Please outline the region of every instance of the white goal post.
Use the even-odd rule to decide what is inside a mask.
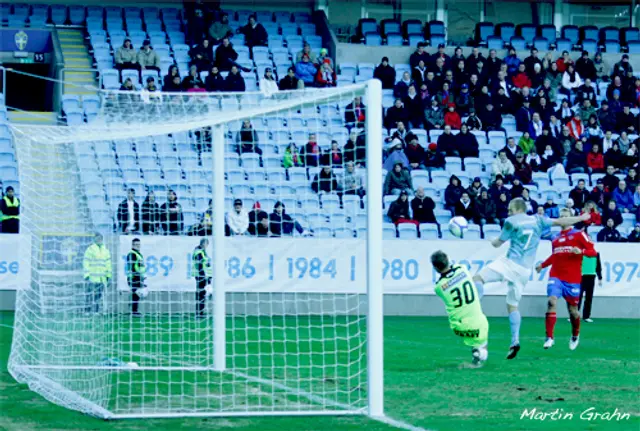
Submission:
[[[31,268],[31,282],[17,292],[15,327],[8,369],[14,378],[57,405],[105,419],[269,415],[365,415],[384,418],[382,240],[382,87],[378,79],[347,87],[275,93],[182,93],[178,95],[104,91],[100,116],[88,125],[69,127],[11,125],[19,161],[22,233],[33,247],[20,264]],[[212,275],[209,294],[201,299],[194,273],[194,250],[206,237]],[[256,218],[249,227],[274,238],[229,234],[229,215],[236,210],[236,201]],[[128,258],[134,237],[140,240],[145,271],[145,288],[133,289]],[[341,146],[354,137],[366,145],[366,156],[347,170],[347,152],[339,157],[331,149],[335,140]],[[152,193],[160,200],[176,191],[180,208],[173,219],[171,201],[159,207],[158,220],[145,218],[145,208],[153,208]],[[364,124],[345,124],[345,114],[354,98],[362,98],[367,109]],[[332,167],[340,193],[311,189],[321,183],[324,164]],[[262,153],[244,152],[245,121],[249,121]],[[317,142],[318,153],[301,152],[291,158],[294,166],[277,165],[293,152],[292,142],[301,146]],[[115,214],[126,216],[136,207],[126,202],[131,189],[140,208],[138,222],[122,222]],[[356,170],[363,185],[356,193],[347,193],[343,181]],[[292,216],[290,237],[285,230],[284,208]],[[87,250],[95,245],[103,252],[89,256]]]

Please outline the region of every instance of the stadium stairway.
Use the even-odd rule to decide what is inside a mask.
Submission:
[[[69,29],[58,29],[57,34],[62,51],[65,68],[64,81],[69,83],[64,85],[64,94],[79,95],[94,95],[97,93],[90,89],[84,88],[81,86],[95,86],[96,78],[96,74],[92,71],[80,69],[90,69],[93,67],[91,57],[85,44],[84,35],[81,30]]]

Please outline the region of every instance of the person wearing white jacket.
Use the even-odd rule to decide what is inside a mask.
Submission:
[[[249,225],[249,220],[248,213],[243,207],[242,200],[236,199],[234,202],[234,207],[233,211],[227,213],[226,218],[227,236],[235,235],[244,235],[247,233]]]
[[[492,180],[495,181],[496,176],[500,175],[505,178],[511,178],[515,172],[515,168],[512,162],[507,158],[506,151],[503,149],[499,151],[498,156],[492,163]]]
[[[577,90],[577,89],[583,85],[583,81],[579,74],[575,70],[574,66],[570,64],[567,68],[563,75],[562,80],[562,87],[559,91],[564,94],[570,98]]]

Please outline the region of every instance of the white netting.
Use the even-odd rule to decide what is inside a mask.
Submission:
[[[310,413],[364,413],[367,407],[366,242],[366,186],[364,112],[357,108],[348,112],[348,105],[365,94],[364,85],[338,90],[280,93],[270,99],[261,94],[205,94],[153,97],[138,93],[104,92],[100,118],[84,127],[35,127],[14,129],[21,176],[22,234],[33,246],[21,248],[21,264],[33,267],[30,288],[18,292],[15,333],[9,367],[12,375],[54,403],[97,416],[111,417]],[[195,278],[191,276],[196,249],[204,235],[212,235],[212,215],[218,208],[209,209],[214,177],[212,151],[225,151],[225,212],[233,212],[236,198],[242,200],[241,216],[258,202],[267,215],[256,212],[252,227],[260,236],[231,236],[224,238],[226,289],[226,361],[216,366],[214,296],[207,294],[199,317]],[[126,261],[134,238],[139,238],[146,271],[145,289],[140,283],[133,297]],[[300,148],[311,141],[310,152],[284,157],[292,142]],[[104,234],[104,247],[85,254],[95,241],[95,231]],[[333,176],[314,181],[322,165],[332,166]],[[244,229],[243,216],[229,219],[229,230]],[[282,203],[294,221],[281,220],[277,203]],[[330,150],[334,139],[343,150],[341,158]],[[180,211],[166,199],[175,190]],[[212,257],[215,238],[209,237],[208,257]],[[137,205],[125,201],[131,188]],[[355,159],[356,168],[346,167],[345,161]],[[110,269],[106,266],[105,250],[110,251]],[[345,124],[345,114],[360,124]],[[148,197],[154,191],[158,207]],[[242,127],[247,120],[254,131]],[[136,210],[139,218],[128,218]]]

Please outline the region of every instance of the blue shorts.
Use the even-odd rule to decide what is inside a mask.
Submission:
[[[581,290],[580,284],[569,283],[555,278],[549,278],[547,289],[547,296],[563,297],[570,305],[578,305],[579,300],[580,296]]]

